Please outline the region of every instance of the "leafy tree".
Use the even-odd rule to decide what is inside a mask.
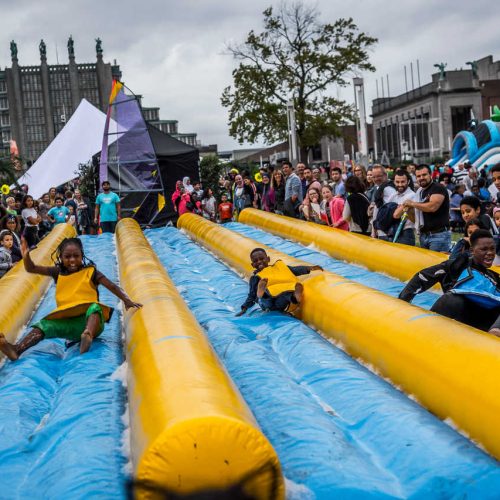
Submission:
[[[204,188],[211,188],[217,200],[220,200],[221,190],[219,184],[219,180],[222,174],[224,167],[216,155],[206,155],[200,162],[200,175],[202,184]]]
[[[98,193],[99,189],[99,178],[98,174],[97,165],[92,162],[87,163],[79,164],[78,169],[75,173],[79,180],[79,184],[78,186],[82,195],[89,198],[94,201]]]
[[[228,50],[240,64],[233,72],[233,87],[229,86],[223,92],[221,100],[223,106],[229,108],[229,131],[231,136],[240,141],[255,142],[259,137],[269,144],[287,138],[286,102],[293,97],[299,145],[305,150],[317,144],[322,136],[337,136],[341,134],[340,127],[353,119],[353,107],[331,95],[334,86],[344,87],[349,84],[349,79],[363,71],[374,71],[374,67],[370,64],[368,52],[378,40],[358,30],[352,19],[338,19],[332,24],[320,24],[318,11],[299,2],[291,4],[282,4],[276,14],[271,6],[264,11],[264,31],[258,34],[251,30],[242,44],[229,46]]]
[[[16,183],[18,175],[16,175],[16,170],[14,162],[9,158],[0,158],[0,184],[5,184],[10,185]]]

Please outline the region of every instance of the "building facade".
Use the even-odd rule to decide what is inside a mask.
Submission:
[[[199,147],[200,145],[197,139],[197,133],[180,133],[178,130],[178,120],[164,120],[160,119],[160,107],[142,107],[144,119],[162,131],[187,144],[194,147]]]
[[[454,137],[460,131],[468,128],[470,120],[474,118],[480,121],[489,117],[492,106],[500,103],[500,61],[494,62],[491,55],[478,61],[471,62],[471,70],[446,71],[443,64],[439,72],[432,75],[432,82],[398,96],[375,99],[372,104],[375,161],[380,161],[383,156],[395,161],[408,160],[418,162],[425,162],[437,157],[443,157],[449,154]]]
[[[83,97],[106,113],[113,78],[121,78],[119,65],[104,62],[101,41],[96,39],[96,63],[76,63],[73,38],[68,39],[68,64],[48,64],[45,44],[42,39],[39,46],[40,58],[40,66],[20,66],[18,58],[18,50],[15,42],[11,41],[11,50],[12,66],[0,72],[0,122],[3,154],[7,155],[17,147],[17,154],[29,165],[36,160],[64,126],[78,106]]]

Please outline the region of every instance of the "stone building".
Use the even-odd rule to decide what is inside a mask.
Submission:
[[[40,66],[21,66],[19,62],[17,44],[12,40],[11,45],[12,66],[0,72],[0,122],[3,154],[9,154],[11,139],[17,144],[18,152],[25,162],[29,164],[36,160],[67,122],[83,98],[106,113],[112,80],[121,76],[119,65],[104,63],[101,39],[96,39],[96,63],[76,63],[75,58],[74,40],[70,37],[67,44],[69,63],[65,64],[48,64],[46,46],[43,40],[39,43],[40,59]]]
[[[162,131],[187,144],[194,147],[200,146],[197,139],[197,133],[180,133],[178,130],[178,120],[164,120],[160,119],[160,107],[142,107],[144,119]]]
[[[373,101],[372,106],[375,157],[379,162],[384,153],[392,160],[399,161],[403,159],[421,162],[426,162],[435,157],[442,157],[449,154],[454,137],[458,132],[467,128],[472,117],[480,121],[489,117],[492,106],[500,103],[500,61],[493,62],[492,55],[470,63],[471,69],[447,71],[444,64],[439,65],[439,72],[432,75],[432,82],[395,97],[378,98]]]

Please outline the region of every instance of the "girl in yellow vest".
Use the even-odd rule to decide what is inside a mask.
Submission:
[[[309,266],[287,266],[283,261],[278,260],[272,265],[270,265],[270,259],[265,250],[261,248],[254,248],[250,254],[251,264],[255,271],[249,281],[249,294],[241,309],[237,316],[244,314],[256,301],[264,311],[273,311],[290,312],[298,307],[302,299],[303,285],[298,281],[297,276],[308,274],[314,270],[323,270],[319,265]]]
[[[143,306],[131,300],[124,291],[98,271],[92,261],[86,259],[81,241],[77,238],[69,238],[63,240],[56,250],[55,266],[47,267],[37,265],[32,261],[26,241],[22,240],[22,250],[24,265],[27,272],[49,276],[53,278],[56,284],[56,300],[57,308],[43,319],[32,325],[32,330],[19,342],[11,345],[0,332],[0,350],[12,361],[17,360],[22,353],[45,338],[64,338],[70,341],[79,341],[81,355],[89,350],[93,340],[104,330],[104,322],[108,322],[113,311],[111,307],[99,303],[98,285],[102,285],[123,301],[126,308],[134,307],[138,308]]]

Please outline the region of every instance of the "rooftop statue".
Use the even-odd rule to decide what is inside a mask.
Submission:
[[[72,35],[71,34],[67,42],[68,54],[70,58],[74,58],[75,55],[74,50],[74,41],[72,37]]]
[[[445,69],[447,65],[447,63],[442,63],[444,62],[438,64],[434,64],[434,67],[436,67],[439,69],[440,73],[439,80],[441,81],[445,79],[446,78],[446,74]]]
[[[15,41],[13,39],[10,43],[11,58],[13,59],[17,58],[18,52],[17,45]]]
[[[46,58],[46,45],[43,39],[40,42],[39,47],[40,57],[43,58],[41,59]]]
[[[478,72],[477,74],[478,66],[478,65],[476,61],[468,61],[470,62],[466,62],[466,64],[471,66],[472,75],[473,79],[479,78],[478,77]]]
[[[95,39],[96,45],[96,54],[98,55],[102,55],[103,51],[102,46],[102,42],[100,38],[98,37],[99,38]]]

